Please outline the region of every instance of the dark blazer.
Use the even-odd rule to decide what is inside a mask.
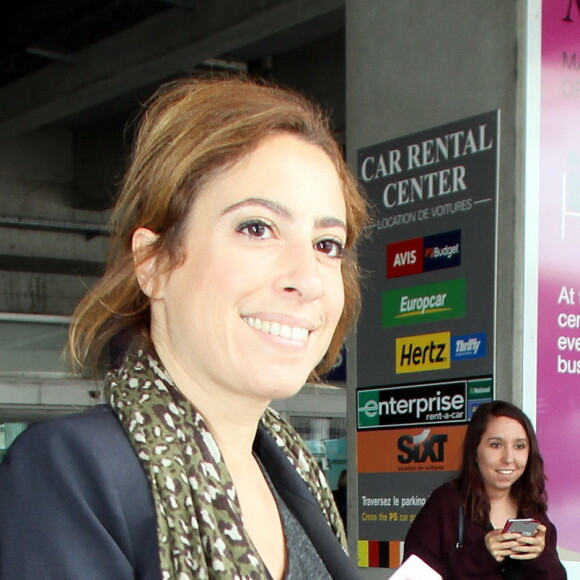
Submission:
[[[31,426],[13,443],[0,467],[0,579],[5,580],[160,580],[155,511],[148,481],[140,463],[119,422],[110,407],[103,405],[84,413],[54,419]],[[303,526],[332,576],[335,580],[350,580],[359,577],[357,569],[341,549],[311,493],[267,432],[260,427],[255,444],[255,450],[281,496]]]

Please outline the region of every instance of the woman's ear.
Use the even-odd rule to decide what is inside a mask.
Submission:
[[[132,249],[134,265],[137,280],[144,294],[150,298],[155,298],[158,290],[157,254],[151,251],[155,243],[158,239],[159,235],[147,228],[141,227],[135,230],[132,237]]]

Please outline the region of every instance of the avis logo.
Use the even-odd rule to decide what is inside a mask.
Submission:
[[[399,267],[416,264],[417,258],[417,250],[411,250],[403,252],[396,254],[393,263],[394,267]]]
[[[402,435],[398,440],[398,448],[402,453],[397,456],[398,460],[401,464],[418,463],[425,463],[428,459],[432,462],[439,463],[444,462],[444,450],[447,439],[447,434],[434,434],[430,436],[430,430],[426,429],[416,436]]]

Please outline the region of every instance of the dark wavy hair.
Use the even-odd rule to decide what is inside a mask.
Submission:
[[[546,479],[543,460],[540,453],[536,435],[530,420],[519,408],[508,402],[497,400],[480,406],[475,412],[468,426],[464,442],[462,467],[458,478],[458,482],[467,517],[477,524],[484,526],[489,523],[490,502],[485,490],[484,484],[477,461],[477,450],[483,435],[491,419],[497,417],[506,417],[516,420],[524,428],[529,444],[529,456],[524,472],[511,488],[511,494],[517,503],[519,511],[526,517],[541,519],[545,516],[547,509]]]

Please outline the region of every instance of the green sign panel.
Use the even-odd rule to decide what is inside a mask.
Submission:
[[[464,278],[386,291],[382,293],[382,327],[386,328],[431,321],[442,320],[464,317],[465,313],[465,305],[466,287]]]

